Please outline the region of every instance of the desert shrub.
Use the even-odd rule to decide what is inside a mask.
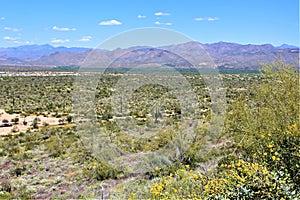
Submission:
[[[71,123],[73,119],[74,118],[70,115],[68,115],[66,119],[68,123]]]
[[[0,191],[2,191],[4,193],[10,193],[12,189],[11,190],[11,185],[9,180],[4,179],[4,181],[3,179],[0,185]]]
[[[14,199],[14,195],[8,192],[2,192],[1,190],[0,195],[0,199]]]
[[[32,121],[32,126],[34,129],[38,129],[38,126],[39,118],[34,118],[33,123]]]
[[[13,109],[10,109],[6,110],[6,113],[11,114],[15,113],[14,112],[14,110]]]
[[[63,147],[61,143],[61,140],[55,135],[54,135],[50,137],[47,142],[47,148],[50,154],[50,156],[56,157],[60,156],[63,152]]]
[[[279,61],[264,67],[263,82],[252,89],[252,98],[248,99],[241,99],[233,105],[231,112],[229,113],[229,117],[227,130],[236,144],[235,148],[235,152],[240,157],[247,160],[251,160],[267,167],[271,171],[276,172],[281,177],[287,177],[296,186],[300,184],[300,176],[298,171],[300,164],[299,147],[300,149],[300,133],[299,128],[300,124],[300,103],[299,72],[293,67]]]
[[[293,67],[280,62],[265,67],[262,74],[256,77],[246,75],[227,76],[229,88],[227,96],[230,97],[228,113],[225,129],[223,136],[226,143],[220,148],[210,148],[206,150],[205,146],[211,147],[213,143],[205,139],[206,133],[205,127],[197,133],[189,149],[183,152],[179,159],[170,164],[158,167],[145,174],[130,174],[121,168],[94,159],[91,152],[87,150],[72,129],[43,127],[37,130],[28,130],[24,135],[6,136],[0,140],[0,155],[6,159],[23,163],[36,161],[49,155],[56,158],[46,158],[55,161],[61,161],[66,158],[72,158],[80,174],[75,180],[94,185],[102,184],[105,179],[125,177],[121,184],[116,187],[116,191],[111,191],[110,196],[119,199],[264,199],[295,199],[300,196],[299,189],[300,143],[299,126],[299,74]],[[101,91],[97,100],[97,109],[100,122],[111,141],[125,151],[133,153],[144,153],[144,151],[155,151],[167,145],[177,133],[175,128],[166,129],[149,138],[134,138],[123,132],[115,121],[111,119],[111,107],[102,105],[101,97],[106,97],[113,83],[118,80],[103,79],[99,87],[105,87],[105,91]],[[47,113],[54,113],[58,116],[69,116],[62,110],[69,111],[70,96],[66,95],[61,78],[38,78],[32,81],[21,78],[15,78],[17,82],[24,81],[32,85],[26,86],[38,89],[30,93],[33,98],[20,98],[15,106],[24,105],[22,111],[28,113],[44,113],[46,108]],[[146,104],[138,104],[131,114],[144,117],[150,111],[144,108],[150,104],[151,100],[160,97],[157,91],[150,92],[147,88],[135,92],[135,99],[141,97]],[[24,181],[23,188],[15,186],[20,184],[11,184],[15,190],[11,193],[5,189],[0,192],[0,199],[17,198],[30,198],[30,193],[21,192],[31,184]],[[204,92],[205,85],[198,84],[196,90],[199,94],[199,100],[202,101],[201,109],[208,109],[203,116],[204,121],[208,121],[210,98],[208,92]],[[214,170],[206,173],[201,164],[214,159]],[[180,108],[170,104],[165,107],[179,118],[181,113]],[[9,101],[4,98],[0,98],[6,110],[10,108]],[[170,125],[174,125],[178,121],[170,117]],[[40,87],[40,82],[47,86],[47,92],[43,91],[44,86]],[[152,126],[147,120],[140,125]],[[10,83],[14,85],[14,81],[8,81],[3,87]],[[72,179],[72,184],[82,184]],[[195,85],[198,77],[191,82]],[[243,88],[242,93],[236,88]],[[44,165],[40,165],[40,169],[44,169]],[[24,172],[20,177],[27,176]],[[149,93],[151,98],[146,99]],[[59,90],[61,95],[57,96]],[[61,170],[65,170],[64,165]]]
[[[192,171],[188,169],[188,165],[185,169],[179,169],[174,173],[155,181],[150,186],[150,193],[138,198],[163,199],[197,199],[201,198],[208,199],[281,199],[279,198],[288,199],[297,198],[296,191],[292,190],[292,185],[288,182],[287,178],[281,178],[275,173],[270,171],[265,167],[256,163],[252,163],[241,160],[237,160],[229,163],[230,164],[221,164],[219,173],[211,177],[202,174],[198,171]],[[129,196],[135,196],[133,193]]]
[[[65,120],[61,118],[58,120],[59,124],[60,125],[64,125],[65,121]]]
[[[299,125],[299,120],[300,115],[299,108],[300,91],[299,84],[299,73],[295,68],[280,61],[264,67],[264,74],[262,74],[262,81],[255,84],[250,92],[252,94],[249,99],[243,98],[236,99],[228,118],[228,130],[233,132],[245,134],[246,133],[280,133],[285,131],[286,127],[296,123]]]
[[[142,191],[132,191],[126,196],[135,199],[222,199],[295,199],[300,196],[299,183],[299,176],[300,156],[299,152],[300,144],[300,137],[299,124],[300,115],[299,108],[300,104],[299,81],[299,73],[294,67],[279,61],[264,67],[263,73],[260,76],[261,81],[253,82],[251,88],[245,94],[237,95],[229,107],[228,116],[226,122],[224,138],[226,142],[224,146],[229,148],[227,149],[222,148],[223,152],[217,152],[217,156],[224,156],[219,162],[218,166],[214,173],[206,174],[202,173],[198,170],[192,170],[179,168],[175,173],[165,174],[160,175],[160,171],[156,172],[158,178],[147,181],[150,185],[148,189],[141,187]],[[203,137],[199,137],[185,154],[186,161],[190,160],[193,168],[198,165],[192,165],[208,159],[216,159],[216,154],[207,154],[207,159],[200,155],[203,143]]]
[[[3,119],[2,122],[3,123],[7,123],[10,122],[6,119]]]
[[[54,128],[46,126],[38,132],[42,133],[41,134],[40,138],[43,140],[46,147],[50,154],[50,156],[57,157],[63,156],[65,153],[73,151],[71,149],[73,148],[72,144],[77,142],[78,138],[74,133],[72,129],[73,128],[64,128],[62,127],[58,128]],[[74,150],[77,152],[77,149]]]
[[[49,126],[49,123],[45,122],[43,122],[43,126]]]
[[[18,126],[15,125],[15,127],[14,125],[11,131],[11,132],[15,133],[20,131],[19,130]]]
[[[159,167],[154,168],[154,169],[147,173],[149,179],[153,179],[159,177],[167,176],[171,174],[174,174],[177,170],[182,169],[186,168],[185,167],[182,163],[178,162],[176,162],[170,165],[166,165]]]
[[[11,118],[11,122],[15,124],[18,124],[19,120],[19,118],[17,117],[12,119]]]
[[[104,161],[100,161],[92,160],[86,163],[85,162],[83,173],[89,177],[89,178],[99,180],[104,180],[110,178],[117,178],[118,170],[114,168],[106,162]]]

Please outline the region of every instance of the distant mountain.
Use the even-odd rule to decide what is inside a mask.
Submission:
[[[261,63],[270,63],[280,58],[285,62],[297,66],[299,65],[299,50],[291,49],[278,49],[271,45],[272,44],[254,45],[252,44],[244,45],[233,43],[221,42],[210,44],[201,44],[197,42],[189,42],[184,44],[174,45],[165,48],[180,55],[186,54],[187,59],[192,61],[194,57],[199,58],[203,53],[207,52],[216,65],[216,66],[220,68],[233,69],[248,69],[253,70],[258,69],[261,65]],[[205,59],[205,57],[202,58]]]
[[[54,47],[50,45],[46,44],[44,45],[27,45],[16,47],[0,48],[0,56],[15,58],[19,59],[34,60],[41,58],[43,56],[48,56],[53,53],[58,52],[68,52],[81,53],[91,49],[87,48],[85,48],[79,47],[80,48],[74,47],[68,48],[63,46],[59,47]]]
[[[89,51],[81,52],[71,52],[64,51],[60,52],[57,52],[53,53],[48,56],[43,56],[39,59],[31,62],[30,63],[34,65],[38,65],[57,66],[68,66],[79,65],[88,54],[86,53]]]
[[[189,62],[175,53],[165,49],[146,47],[144,48],[140,48],[132,50],[126,51],[119,56],[109,64],[109,67],[114,68],[120,67],[127,68],[138,66],[141,67],[144,65],[149,67],[149,64],[160,64],[170,66],[189,66],[190,64]]]
[[[282,44],[282,45],[275,48],[282,49],[297,49],[298,48],[299,50],[299,47],[291,45],[285,44]]]
[[[23,46],[12,48],[0,48],[0,64],[5,65],[5,64],[23,66],[46,66],[50,67],[59,66],[69,66],[80,65],[87,56],[91,56],[95,58],[87,60],[94,63],[87,63],[93,66],[106,67],[110,64],[110,67],[130,67],[136,65],[156,63],[169,66],[180,67],[187,67],[192,64],[188,62],[199,64],[200,59],[203,63],[211,62],[207,59],[210,57],[217,67],[228,69],[247,69],[254,70],[259,68],[261,63],[270,63],[280,58],[287,63],[299,66],[299,48],[291,48],[285,45],[281,48],[275,47],[270,44],[256,45],[251,44],[245,45],[234,43],[221,42],[209,44],[202,44],[198,42],[188,42],[181,44],[173,45],[156,48],[150,47],[131,47],[127,49],[123,49],[119,48],[111,51],[105,50],[99,50],[95,51],[87,48],[77,48],[55,47],[48,45],[35,45]]]
[[[210,55],[218,67],[229,68],[238,69],[236,68],[251,69],[255,69],[259,68],[261,63],[271,63],[277,59],[281,59],[285,62],[297,66],[299,65],[299,49],[288,49],[290,48],[283,49],[279,49],[271,45],[272,44],[254,45],[252,44],[244,45],[232,43],[218,42],[220,43],[208,44],[204,44],[203,47]]]
[[[0,56],[0,64],[9,64],[13,65],[24,64],[25,61],[23,60],[12,57]]]

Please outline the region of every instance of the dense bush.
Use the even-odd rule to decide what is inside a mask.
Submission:
[[[280,62],[277,62],[269,66],[264,67],[263,82],[255,87],[252,92],[254,97],[250,99],[241,100],[235,105],[230,113],[230,120],[228,120],[228,133],[232,135],[235,143],[236,152],[244,159],[264,165],[270,170],[276,172],[280,176],[289,177],[295,186],[300,185],[300,176],[299,172],[300,160],[300,154],[299,150],[300,144],[300,133],[299,129],[300,125],[300,105],[299,72],[293,67]]]
[[[287,177],[279,177],[277,173],[270,171],[265,167],[256,163],[252,163],[241,160],[238,160],[229,164],[221,164],[219,171],[215,176],[210,177],[202,174],[197,171],[189,170],[188,166],[184,169],[178,170],[168,176],[163,177],[157,181],[150,185],[150,193],[142,197],[137,197],[133,192],[130,196],[137,199],[141,198],[162,199],[197,199],[201,198],[208,199],[281,199],[292,199],[297,197],[296,191],[292,189],[293,185],[289,182]]]

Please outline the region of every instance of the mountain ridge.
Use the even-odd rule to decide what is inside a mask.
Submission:
[[[46,56],[56,52],[84,52],[90,49],[91,48],[77,47],[65,47],[63,46],[55,47],[48,44],[38,45],[34,44],[36,45],[24,45],[16,47],[14,47],[0,48],[0,56],[11,57],[9,58],[28,59],[33,60],[38,59],[43,56]]]
[[[80,65],[87,56],[92,52],[96,52],[98,57],[99,56],[104,59],[107,63],[115,59],[119,59],[117,67],[140,63],[149,63],[152,59],[165,65],[176,66],[183,65],[179,57],[166,52],[158,50],[163,49],[179,55],[185,55],[190,60],[201,57],[204,53],[208,54],[217,67],[232,69],[258,69],[261,63],[269,63],[274,61],[279,58],[288,63],[299,66],[299,48],[284,44],[278,47],[268,44],[257,45],[253,44],[242,44],[225,42],[209,43],[204,44],[194,41],[190,41],[190,42],[179,44],[160,47],[131,47],[124,49],[119,48],[111,51],[101,49],[94,51],[90,48],[76,47],[54,47],[48,44],[40,45],[25,45],[17,47],[0,48],[0,65],[20,65],[35,66],[37,65],[53,67],[58,66],[69,66]],[[126,52],[127,55],[120,58],[117,58]]]

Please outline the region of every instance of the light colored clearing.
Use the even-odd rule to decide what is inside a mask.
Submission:
[[[33,121],[36,117],[40,119],[39,123],[38,121],[38,126],[44,126],[45,124],[52,125],[59,125],[59,121],[61,118],[50,117],[38,116],[28,116],[24,118],[18,114],[9,114],[4,111],[4,109],[0,109],[0,123],[2,123],[2,120],[5,119],[9,121],[10,124],[11,122],[11,120],[17,117],[19,118],[19,120],[18,124],[13,124],[12,122],[13,126],[11,127],[0,127],[0,135],[7,135],[12,133],[12,130],[14,126],[17,126],[19,130],[19,132],[26,131],[27,129],[32,127],[32,123]],[[24,123],[22,122],[27,121],[27,125],[22,124]]]

